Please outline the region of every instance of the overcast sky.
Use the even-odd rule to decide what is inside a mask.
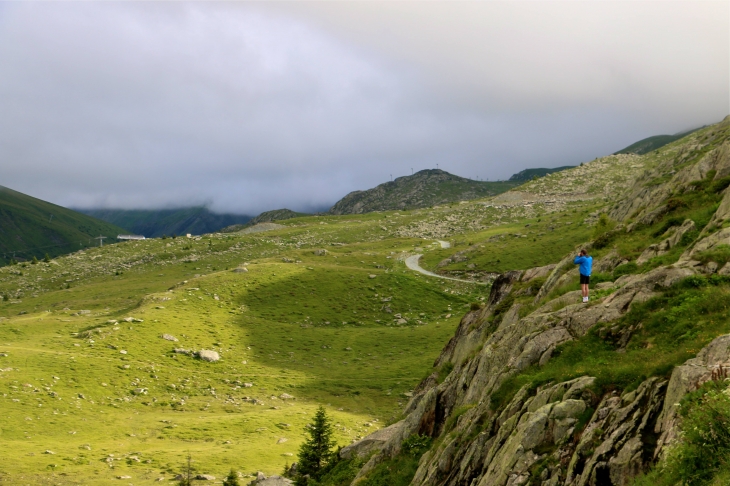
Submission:
[[[0,184],[64,206],[84,208],[156,208],[208,204],[212,210],[248,214],[284,207],[305,211],[326,208],[352,190],[370,188],[393,177],[436,166],[467,178],[504,179],[525,168],[571,165],[606,155],[647,136],[676,132],[719,121],[730,112],[730,9],[728,1],[418,2],[299,2],[288,3],[65,2],[0,2]]]

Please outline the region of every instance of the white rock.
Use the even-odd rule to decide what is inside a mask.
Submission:
[[[161,337],[166,340],[176,342],[178,341],[178,339],[172,335],[164,333]]]
[[[209,362],[216,362],[220,360],[220,356],[218,352],[210,350],[199,350],[196,354],[199,359]]]

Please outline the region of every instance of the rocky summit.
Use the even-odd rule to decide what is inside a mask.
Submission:
[[[457,176],[438,169],[431,169],[417,172],[410,176],[399,177],[392,181],[381,184],[374,188],[368,190],[351,192],[335,204],[329,212],[336,215],[347,214],[360,214],[374,211],[411,209],[429,207],[441,204],[475,199],[500,194],[519,184],[515,182],[499,182],[477,181]]]

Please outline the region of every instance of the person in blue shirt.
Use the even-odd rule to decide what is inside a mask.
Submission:
[[[587,251],[583,249],[579,251],[579,255],[575,257],[574,264],[579,264],[580,279],[581,289],[584,303],[588,302],[590,276],[592,269],[592,257],[587,255]]]

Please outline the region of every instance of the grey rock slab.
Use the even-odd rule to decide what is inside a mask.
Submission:
[[[218,352],[210,350],[201,350],[196,352],[196,356],[200,359],[204,361],[211,362],[216,362],[220,360],[220,356]]]

